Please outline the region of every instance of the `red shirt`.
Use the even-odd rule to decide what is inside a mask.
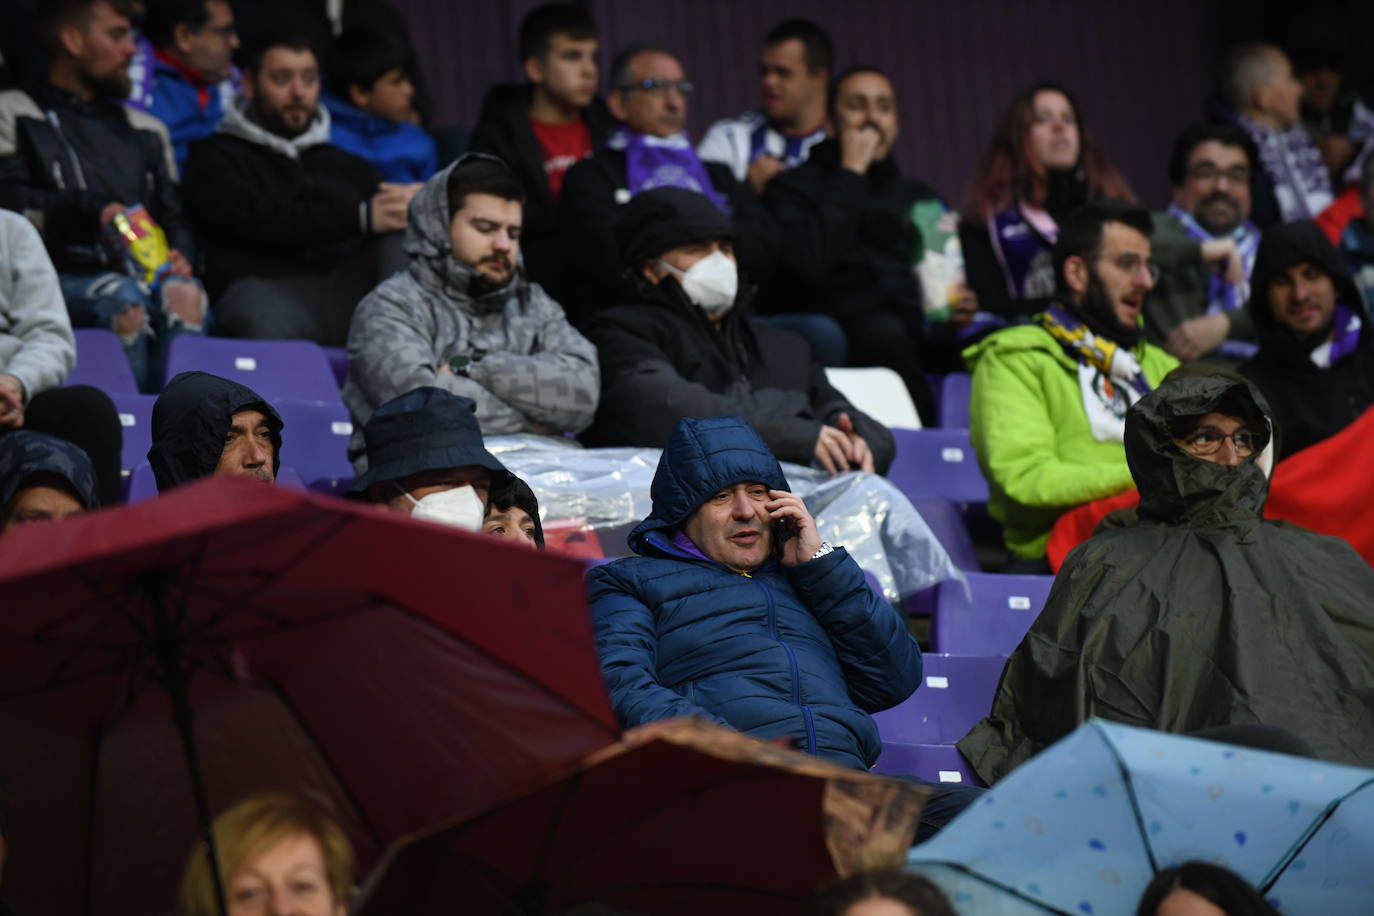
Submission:
[[[568,169],[578,161],[590,155],[592,151],[590,131],[582,119],[578,118],[564,124],[548,124],[530,117],[531,128],[544,153],[544,168],[554,199],[559,198],[564,177]]]

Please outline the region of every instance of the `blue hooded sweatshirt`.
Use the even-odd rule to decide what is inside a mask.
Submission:
[[[680,534],[680,527],[710,495],[737,483],[758,482],[779,490],[789,489],[778,462],[754,428],[738,416],[680,420],[663,453],[651,489],[653,511],[628,537],[636,555],[598,567],[589,572],[590,605],[602,668],[614,710],[625,728],[674,716],[697,715],[763,738],[790,737],[797,747],[843,765],[866,769],[876,761],[882,745],[871,713],[894,706],[910,696],[922,680],[921,654],[897,612],[869,587],[859,566],[842,547],[821,558],[789,567],[774,561],[744,575],[706,557]]]
[[[331,117],[330,139],[332,143],[372,163],[388,182],[405,183],[424,182],[438,170],[437,146],[433,138],[419,126],[406,122],[393,122],[363,111],[326,91],[321,98]]]

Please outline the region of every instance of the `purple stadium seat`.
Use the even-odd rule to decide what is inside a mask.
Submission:
[[[939,393],[940,403],[939,412],[941,428],[970,428],[970,410],[969,405],[971,389],[971,377],[968,373],[956,372],[944,376]]]
[[[980,469],[966,429],[931,428],[918,430],[892,429],[896,444],[896,456],[887,478],[911,499],[930,496],[940,496],[956,503],[987,503],[988,489]]]
[[[308,341],[247,340],[181,335],[171,343],[166,372],[168,379],[183,371],[199,370],[236,381],[249,387],[271,402],[288,399],[329,404],[341,404],[338,385],[328,359],[320,346]]]
[[[883,741],[907,745],[932,744],[949,744],[955,742],[988,713],[1005,661],[1002,656],[968,656],[927,653],[924,657],[924,681],[910,698],[893,708],[873,714]]]
[[[127,499],[130,503],[156,498],[158,494],[155,478],[150,465],[145,462],[134,469],[130,478]],[[277,485],[293,490],[304,491],[307,487],[299,474],[290,466],[282,465],[277,476]]]
[[[108,330],[83,328],[74,330],[77,357],[76,366],[65,381],[64,385],[91,385],[109,394],[139,394],[139,389],[123,347],[114,333]]]
[[[147,462],[147,453],[151,444],[151,415],[156,396],[148,395],[113,393],[111,397],[117,409],[122,429],[121,468],[127,490],[132,470]]]
[[[347,376],[349,362],[346,348],[338,347],[323,347],[324,351],[335,377],[338,387],[342,388]]]
[[[352,425],[349,413],[342,404],[323,404],[283,399],[274,403],[284,422],[283,441],[283,456],[300,475],[310,489],[339,495],[350,486],[354,477],[354,470],[347,456],[347,448]]]
[[[879,758],[873,769],[875,773],[886,775],[914,775],[932,782],[979,786],[983,785],[957,748],[951,745],[906,745],[894,743],[885,743]]]
[[[911,499],[913,505],[959,569],[967,571],[977,571],[981,569],[972,537],[958,508],[948,499],[941,496],[924,496]]]
[[[958,582],[941,582],[936,611],[932,621],[931,643],[934,651],[981,655],[1010,655],[1042,610],[1054,580],[1053,576],[1025,576],[982,573],[966,573],[972,600]]]

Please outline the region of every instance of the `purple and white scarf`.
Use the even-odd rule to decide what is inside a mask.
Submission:
[[[1017,299],[1047,298],[1053,295],[1055,286],[1051,254],[1051,249],[1058,232],[1057,224],[1047,212],[1023,202],[1007,210],[989,216],[988,225],[992,246],[1002,266],[1010,295]]]
[[[1275,194],[1284,222],[1313,218],[1332,203],[1333,195],[1328,172],[1319,151],[1301,122],[1284,131],[1276,130],[1239,115],[1237,123],[1249,133],[1259,149],[1261,163],[1272,181]]]
[[[630,196],[659,187],[675,187],[697,192],[706,196],[727,216],[732,215],[732,210],[727,200],[713,186],[702,163],[683,132],[664,138],[633,132],[621,125],[608,139],[606,148],[622,150],[626,153],[628,191]]]
[[[1334,332],[1330,339],[1311,351],[1310,357],[1313,363],[1321,369],[1328,369],[1337,362],[1354,352],[1358,345],[1363,322],[1358,313],[1341,303],[1337,303],[1334,310],[1333,322]]]
[[[808,135],[793,135],[784,133],[776,129],[766,119],[750,133],[750,144],[749,159],[751,163],[762,155],[771,155],[777,158],[788,168],[796,167],[806,161],[811,147],[829,137],[824,125]]]
[[[1153,389],[1133,352],[1111,340],[1095,336],[1086,325],[1066,309],[1058,305],[1054,305],[1036,317],[1036,322],[1059,343],[1063,351],[1078,362],[1078,372],[1085,413],[1093,437],[1099,441],[1124,441],[1124,419],[1129,407]]]
[[[1248,299],[1250,291],[1249,279],[1252,273],[1260,239],[1260,230],[1247,220],[1227,236],[1235,241],[1244,269],[1245,279],[1240,283],[1229,283],[1221,273],[1214,271],[1209,274],[1207,300],[1207,314],[1230,312],[1243,307]],[[1171,205],[1168,212],[1182,225],[1189,238],[1201,243],[1223,237],[1214,236],[1198,224],[1194,217],[1176,205]],[[1259,350],[1257,342],[1227,339],[1220,344],[1215,352],[1229,358],[1245,361]]]

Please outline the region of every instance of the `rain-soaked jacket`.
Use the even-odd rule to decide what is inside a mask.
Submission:
[[[245,409],[258,410],[266,418],[274,448],[274,474],[280,471],[283,421],[277,411],[254,391],[236,382],[203,372],[182,372],[168,382],[154,405],[151,423],[152,446],[147,454],[159,492],[211,475],[217,467],[234,414]]]
[[[353,317],[348,340],[349,372],[342,394],[355,422],[349,453],[357,460],[363,451],[361,429],[376,408],[398,396],[419,387],[434,386],[473,400],[484,435],[579,432],[592,423],[601,382],[595,348],[569,324],[561,307],[537,284],[524,281],[519,270],[507,284],[472,297],[468,288],[478,273],[453,257],[447,191],[448,176],[466,157],[432,177],[411,201],[404,248],[411,260],[407,271],[393,275],[362,300]],[[437,369],[457,359],[466,374],[439,374]]]
[[[0,514],[5,510],[29,477],[36,474],[50,474],[65,479],[86,509],[99,508],[99,503],[94,472],[88,456],[80,447],[61,438],[20,428],[0,436]]]
[[[1128,411],[1125,439],[1128,460],[1142,497],[1136,526],[1101,531],[1068,555],[1039,618],[1007,662],[989,715],[958,743],[983,779],[991,783],[1092,716],[1180,734],[1226,724],[1259,723],[1285,729],[1304,739],[1323,759],[1374,767],[1374,571],[1343,541],[1261,518],[1268,481],[1253,459],[1232,468],[1195,458],[1172,442],[1171,419],[1206,414],[1230,391],[1250,398],[1267,417],[1269,409],[1252,387],[1223,377],[1181,378],[1158,388]]]
[[[922,681],[921,654],[898,614],[868,586],[862,570],[842,547],[809,562],[787,567],[773,561],[745,575],[709,558],[675,533],[709,496],[738,482],[760,482],[773,489],[789,489],[780,466],[755,429],[738,416],[680,420],[662,455],[651,489],[653,512],[629,534],[629,546],[639,555],[594,568],[589,574],[589,598],[602,668],[613,708],[625,728],[675,716],[698,715],[764,738],[788,736],[803,750],[858,769],[873,765],[882,745],[871,714],[906,700]]]

